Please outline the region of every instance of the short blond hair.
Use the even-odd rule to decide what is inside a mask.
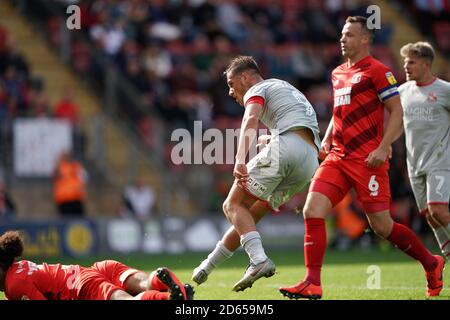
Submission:
[[[430,62],[430,66],[432,64],[435,56],[435,52],[431,44],[427,42],[417,42],[415,43],[409,43],[405,45],[401,48],[400,53],[402,57],[412,56],[428,60]]]

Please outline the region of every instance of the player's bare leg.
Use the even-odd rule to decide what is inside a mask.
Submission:
[[[327,214],[332,208],[332,204],[328,197],[318,192],[309,192],[306,201],[305,206],[303,211],[305,223],[304,250],[305,264],[307,272],[303,280],[292,286],[279,288],[280,293],[292,299],[306,298],[309,299],[320,299],[322,296],[322,291],[320,277],[321,269],[326,248],[326,239],[325,218]]]
[[[246,192],[235,182],[232,187],[226,200],[223,205],[224,212],[227,218],[233,225],[240,237],[240,241],[242,246],[250,258],[250,263],[243,277],[233,286],[233,291],[241,291],[252,286],[255,281],[262,277],[271,277],[275,272],[275,266],[265,253],[262,243],[260,234],[256,230],[256,225],[247,205],[251,201],[255,202],[253,198],[246,194]]]
[[[200,284],[206,281],[209,275],[214,269],[233,255],[234,251],[240,247],[240,236],[232,225],[225,233],[222,238],[217,244],[215,248],[201,264],[193,270],[192,280],[198,284]],[[256,201],[249,201],[248,205],[251,205],[249,210],[256,224],[257,224],[268,211],[267,207],[263,201],[258,200]]]
[[[167,268],[159,268],[150,274],[150,275],[142,271],[136,272],[128,276],[124,284],[124,288],[129,295],[139,297],[132,299],[139,300],[142,298],[152,300],[158,300],[177,299],[180,295],[181,299],[192,300],[195,292],[189,284],[184,284],[176,278],[175,274]],[[162,295],[158,295],[157,292],[166,293]],[[144,296],[141,293],[147,292]],[[116,293],[119,295],[124,295],[121,293]]]
[[[240,237],[238,233],[234,227],[230,227],[224,235],[222,239],[225,247],[229,250],[234,252],[236,250],[240,247]],[[252,216],[255,223],[256,224],[263,218],[268,211],[266,204],[260,200],[256,200],[250,208],[250,213]]]
[[[435,236],[440,247],[442,253],[449,261],[450,257],[450,213],[448,210],[448,204],[430,204],[428,206],[426,216],[428,223],[432,229]]]
[[[151,287],[151,283],[149,279],[149,275],[147,273],[140,271],[138,271],[127,277],[127,278],[124,284],[124,289],[125,287],[126,292],[134,296],[144,291],[153,289],[155,289]]]
[[[372,228],[377,235],[388,240],[394,245],[411,257],[421,263],[426,273],[427,283],[427,296],[438,296],[443,287],[442,279],[442,274],[444,267],[445,260],[440,256],[433,256],[416,236],[413,231],[403,225],[394,222],[392,219],[389,210],[372,213],[366,215]]]

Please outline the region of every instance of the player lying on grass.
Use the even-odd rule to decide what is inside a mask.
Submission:
[[[85,267],[78,265],[49,264],[45,263],[39,265],[27,260],[15,261],[17,257],[21,257],[23,250],[23,241],[18,231],[8,231],[0,236],[0,291],[4,292],[7,299],[12,300],[154,300],[192,300],[194,292],[192,287],[188,284],[183,285],[179,279],[166,267],[159,268],[150,274],[127,266],[117,261],[107,260],[94,263],[91,267]]]

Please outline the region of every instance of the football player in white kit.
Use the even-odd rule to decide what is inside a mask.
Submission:
[[[245,108],[241,129],[233,174],[235,179],[227,198],[223,204],[224,213],[232,225],[205,260],[193,271],[192,279],[198,284],[204,283],[214,268],[233,255],[232,254],[241,244],[251,260],[242,279],[235,284],[232,291],[241,291],[252,286],[258,278],[272,276],[275,272],[275,265],[267,256],[263,248],[261,237],[256,228],[256,223],[270,210],[276,210],[304,188],[309,182],[318,166],[318,151],[320,147],[319,129],[315,111],[303,94],[287,82],[277,79],[263,79],[256,61],[250,56],[238,56],[232,60],[224,73],[229,87],[229,95]],[[265,147],[246,164],[246,158],[250,147],[256,139],[259,120],[270,130],[270,139],[263,138]]]
[[[407,153],[407,162],[409,177],[419,211],[424,214],[435,235],[444,256],[450,258],[450,216],[449,209],[450,187],[450,83],[438,78],[432,73],[431,68],[435,54],[432,46],[426,42],[418,42],[410,43],[402,47],[400,52],[404,60],[404,66],[407,82],[399,87],[404,114],[404,125]]]

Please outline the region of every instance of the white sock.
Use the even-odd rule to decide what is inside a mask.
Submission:
[[[434,228],[432,229],[437,240],[442,253],[448,260],[450,257],[450,236],[449,238],[450,230],[450,224],[446,227],[442,227]]]
[[[258,264],[268,259],[265,253],[262,245],[262,241],[260,235],[257,231],[253,231],[242,235],[240,241],[242,246],[249,256],[250,260],[253,264]]]
[[[208,255],[207,259],[206,259],[201,263],[200,268],[204,269],[208,275],[209,274],[210,274],[214,268],[215,268],[228,259],[233,255],[233,252],[227,249],[224,245],[222,241],[219,241],[216,245],[215,249]]]

